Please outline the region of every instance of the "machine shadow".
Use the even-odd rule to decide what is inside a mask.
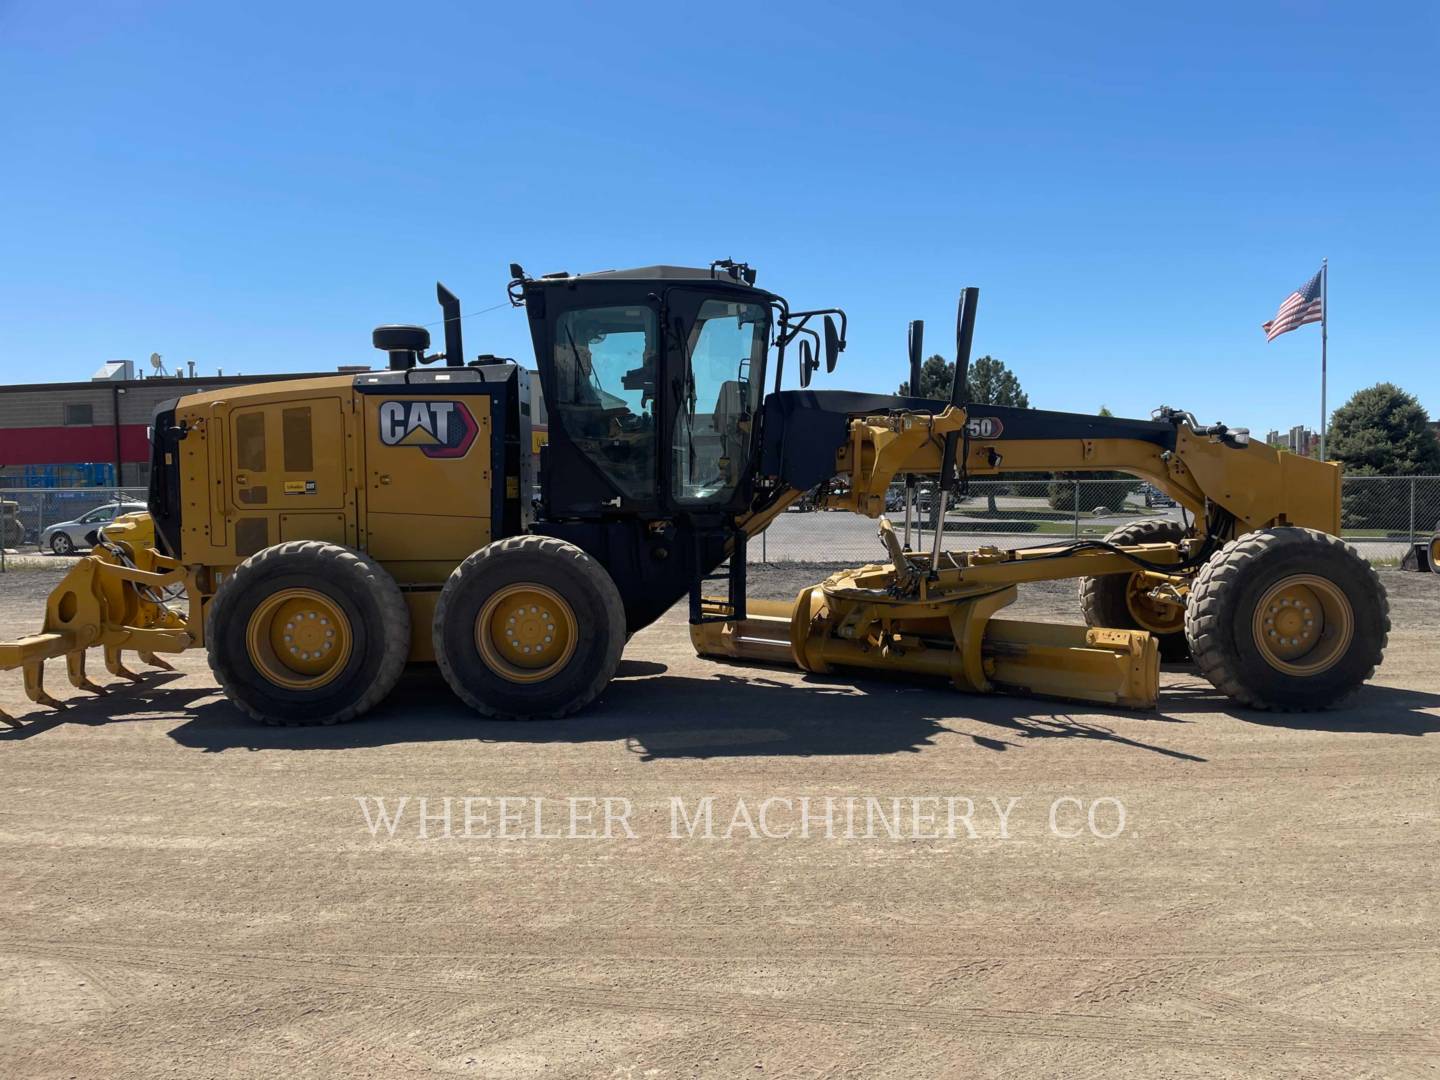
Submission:
[[[1374,685],[1364,687],[1348,707],[1329,712],[1271,713],[1238,708],[1198,678],[1166,681],[1159,711],[1121,710],[1035,698],[957,694],[944,685],[878,678],[775,677],[762,667],[718,662],[711,676],[672,675],[664,663],[626,659],[603,697],[581,716],[558,721],[502,722],[479,718],[456,700],[433,666],[411,669],[384,705],[358,721],[330,727],[267,727],[247,718],[209,686],[174,686],[178,673],[151,673],[141,684],[119,687],[108,697],[72,699],[64,711],[26,715],[19,729],[0,728],[0,743],[26,740],[67,725],[182,721],[168,733],[181,745],[206,752],[230,750],[334,750],[441,741],[495,743],[621,742],[643,760],[759,756],[847,756],[919,752],[944,738],[959,738],[986,752],[1008,752],[1035,740],[1070,739],[1101,741],[1182,761],[1203,762],[1203,758],[1163,744],[1169,725],[1193,723],[1196,716],[1222,716],[1261,726],[1332,733],[1362,733],[1417,737],[1440,732],[1440,694]]]
[[[1188,714],[1218,714],[1258,726],[1331,733],[1359,733],[1412,736],[1440,733],[1440,694],[1366,683],[1343,707],[1331,710],[1300,712],[1274,712],[1237,706],[1197,676],[1185,683],[1165,685],[1161,689],[1160,712],[1170,719],[1181,720]]]
[[[503,722],[478,718],[455,699],[434,669],[410,670],[386,704],[359,721],[332,727],[268,727],[253,723],[222,699],[205,703],[169,735],[182,745],[207,752],[231,750],[329,750],[434,741],[509,743],[620,742],[643,760],[771,756],[868,756],[919,752],[945,738],[961,738],[979,749],[999,753],[1022,747],[1028,740],[1066,738],[1101,741],[1194,763],[1205,760],[1140,737],[1144,725],[1168,719],[1153,713],[1085,708],[1082,716],[1072,715],[1073,705],[1035,699],[957,694],[944,685],[918,686],[910,682],[807,677],[798,682],[769,677],[762,667],[721,665],[717,675],[705,678],[675,676],[661,663],[625,660],[609,690],[583,716],[559,721]],[[1128,734],[1102,722],[1127,720]]]
[[[184,672],[146,671],[140,682],[115,682],[105,687],[106,695],[94,696],[77,693],[63,701],[63,709],[34,711],[20,717],[21,725],[15,728],[0,727],[0,743],[21,741],[38,736],[67,724],[97,727],[120,722],[152,721],[155,713],[172,714],[192,711],[189,704],[197,699],[217,695],[216,687],[180,687],[169,685],[186,677]],[[116,704],[123,706],[124,712],[117,716]]]

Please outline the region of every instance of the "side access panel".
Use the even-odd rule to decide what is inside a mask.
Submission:
[[[349,383],[328,379],[232,389],[180,400],[174,418],[188,427],[187,436],[168,449],[164,467],[178,469],[178,506],[170,508],[171,518],[179,525],[184,561],[224,568],[238,563],[260,549],[290,539],[322,539],[345,544],[356,544],[354,467]]]
[[[442,580],[453,566],[492,539],[493,427],[489,394],[436,394],[427,387],[395,386],[384,393],[360,394],[365,453],[365,505],[363,547],[389,567],[398,580]]]
[[[380,560],[400,584],[410,608],[412,631],[410,660],[432,661],[431,622],[441,586],[458,563],[489,542],[522,530],[519,439],[529,435],[529,415],[519,416],[517,370],[513,364],[487,367],[423,372],[388,372],[356,377],[355,413],[362,433],[361,546]]]

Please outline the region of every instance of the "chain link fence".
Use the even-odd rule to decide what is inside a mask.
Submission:
[[[948,547],[972,547],[989,543],[1004,548],[1053,545],[1080,538],[1102,539],[1117,528],[1152,521],[1184,521],[1184,513],[1166,496],[1137,479],[1089,479],[1055,476],[1035,479],[971,481],[967,498],[957,504],[952,495],[944,522],[944,544]],[[1370,561],[1381,564],[1396,563],[1416,540],[1428,539],[1440,524],[1440,476],[1402,477],[1355,477],[1342,479],[1342,535]],[[816,509],[809,498],[777,519],[749,549],[754,562],[876,562],[884,558],[873,521],[853,514]],[[927,551],[934,540],[934,484],[920,484],[912,547]],[[904,528],[904,488],[896,485],[887,495],[887,514],[898,531]]]
[[[126,511],[144,506],[147,496],[146,488],[0,488],[0,552],[32,554],[38,551],[54,555],[59,552],[68,554],[70,549],[86,550],[85,537],[114,516],[113,508],[119,505]],[[66,540],[57,540],[57,534],[65,536]]]
[[[1009,548],[1057,544],[1080,538],[1103,538],[1117,528],[1147,521],[1182,520],[1182,511],[1167,497],[1136,479],[1083,479],[1055,476],[971,482],[967,498],[958,503],[952,498],[944,520],[944,544],[953,548],[988,544]],[[1342,535],[1373,563],[1396,563],[1415,541],[1428,538],[1440,524],[1440,476],[1402,477],[1350,477],[1342,482]],[[856,515],[815,509],[811,498],[781,515],[749,548],[752,562],[874,562],[884,557],[873,521]],[[0,488],[0,506],[5,548],[25,553],[52,552],[65,546],[52,527],[69,522],[97,525],[83,520],[116,503],[144,504],[147,492],[142,488]],[[935,484],[920,484],[911,546],[927,550],[934,537]],[[887,495],[887,514],[899,531],[904,521],[904,488],[897,485]],[[79,541],[87,530],[82,527],[64,530]]]

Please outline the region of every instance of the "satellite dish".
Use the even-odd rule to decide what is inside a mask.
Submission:
[[[150,363],[153,370],[157,375],[165,374],[165,369],[162,357],[158,352],[153,352],[150,356]]]

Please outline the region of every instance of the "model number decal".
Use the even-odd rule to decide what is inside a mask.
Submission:
[[[413,400],[409,401],[384,401],[378,409],[379,437],[385,446],[410,446],[419,448],[426,456],[434,458],[457,458],[465,455],[476,437],[478,425],[464,402],[450,400]]]
[[[971,416],[967,422],[967,432],[970,438],[984,440],[997,439],[1002,436],[1004,428],[1003,422],[999,418],[991,416]]]

